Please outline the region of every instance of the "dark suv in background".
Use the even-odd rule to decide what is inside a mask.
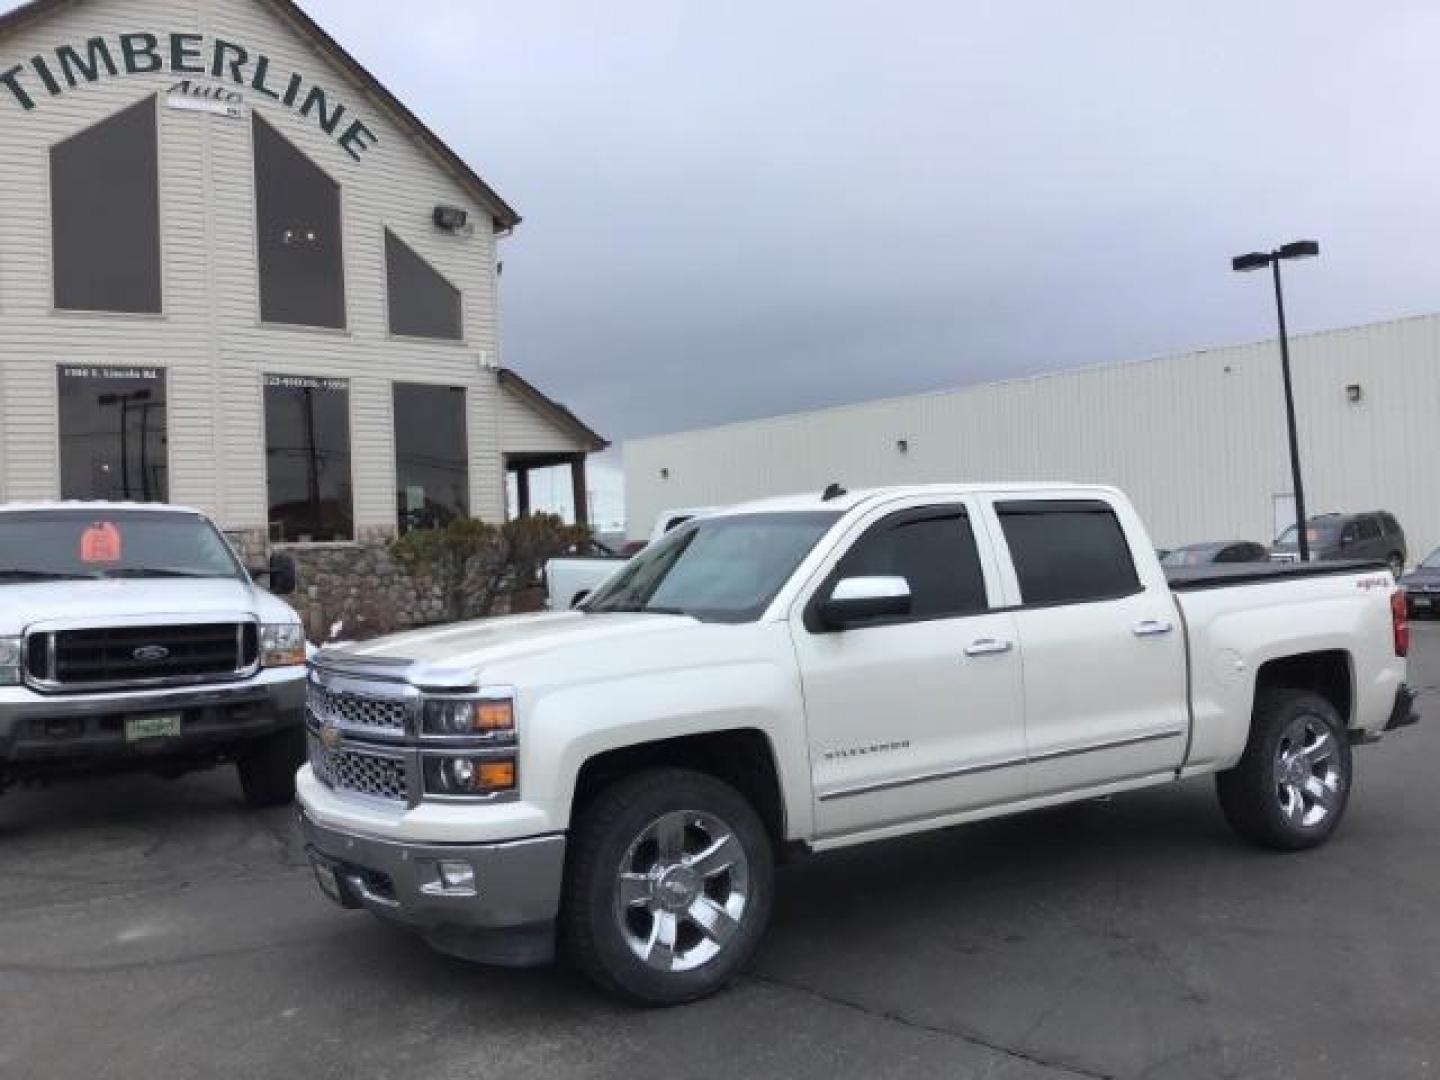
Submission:
[[[1407,546],[1403,529],[1393,515],[1383,510],[1350,514],[1327,514],[1311,517],[1308,522],[1307,537],[1310,557],[1312,561],[1370,560],[1387,562],[1397,578],[1403,573],[1407,562]],[[1272,549],[1271,558],[1278,561],[1299,561],[1296,526],[1291,526],[1280,535]]]

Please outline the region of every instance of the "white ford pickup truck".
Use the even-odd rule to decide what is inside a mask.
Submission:
[[[274,594],[294,590],[295,567],[288,557],[277,554],[266,571],[271,591],[258,588],[214,523],[197,511],[155,504],[64,502],[0,505],[0,787],[113,771],[143,770],[173,777],[192,770],[234,761],[247,803],[261,808],[290,802],[296,770],[304,760],[304,634],[298,614]]]
[[[1245,838],[1275,849],[1311,848],[1332,834],[1348,805],[1352,746],[1414,721],[1404,602],[1384,564],[1234,565],[1167,581],[1137,514],[1119,492],[1095,486],[926,486],[786,498],[733,507],[686,524],[640,554],[575,611],[478,621],[317,653],[309,674],[310,761],[297,778],[301,823],[319,883],[332,900],[416,927],[435,948],[475,960],[516,964],[548,960],[557,940],[586,972],[609,990],[652,1004],[688,1001],[719,988],[755,949],[771,908],[776,860],[1213,773],[1226,819]]]

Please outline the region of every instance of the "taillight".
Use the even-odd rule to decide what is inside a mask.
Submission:
[[[1398,589],[1390,595],[1395,656],[1407,657],[1410,645],[1410,629],[1408,621],[1406,595],[1404,591]]]

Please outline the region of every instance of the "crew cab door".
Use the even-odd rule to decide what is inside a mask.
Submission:
[[[984,532],[973,525],[974,505],[958,498],[952,501],[906,501],[879,508],[861,522],[821,570],[793,614],[791,628],[803,687],[812,770],[817,832],[821,838],[869,830],[1023,796],[1025,744],[1021,659],[1013,613],[990,610],[1000,597],[998,565]],[[909,613],[863,619],[840,628],[823,623],[819,608],[841,581],[903,578],[911,596]]]
[[[1042,796],[1161,773],[1180,766],[1187,743],[1189,719],[1184,633],[1175,601],[1138,519],[1128,507],[1091,497],[1030,499],[998,497],[991,501],[992,524],[1002,541],[1001,564],[1025,661],[1025,707],[1031,795]]]

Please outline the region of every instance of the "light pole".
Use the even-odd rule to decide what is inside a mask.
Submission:
[[[1289,243],[1269,252],[1254,252],[1234,257],[1231,268],[1237,272],[1249,272],[1268,266],[1272,269],[1277,310],[1289,449],[1295,507],[1298,552],[1301,563],[1309,561],[1306,511],[1299,452],[1280,267],[1281,261],[1319,256],[1318,241],[1303,240]]]

